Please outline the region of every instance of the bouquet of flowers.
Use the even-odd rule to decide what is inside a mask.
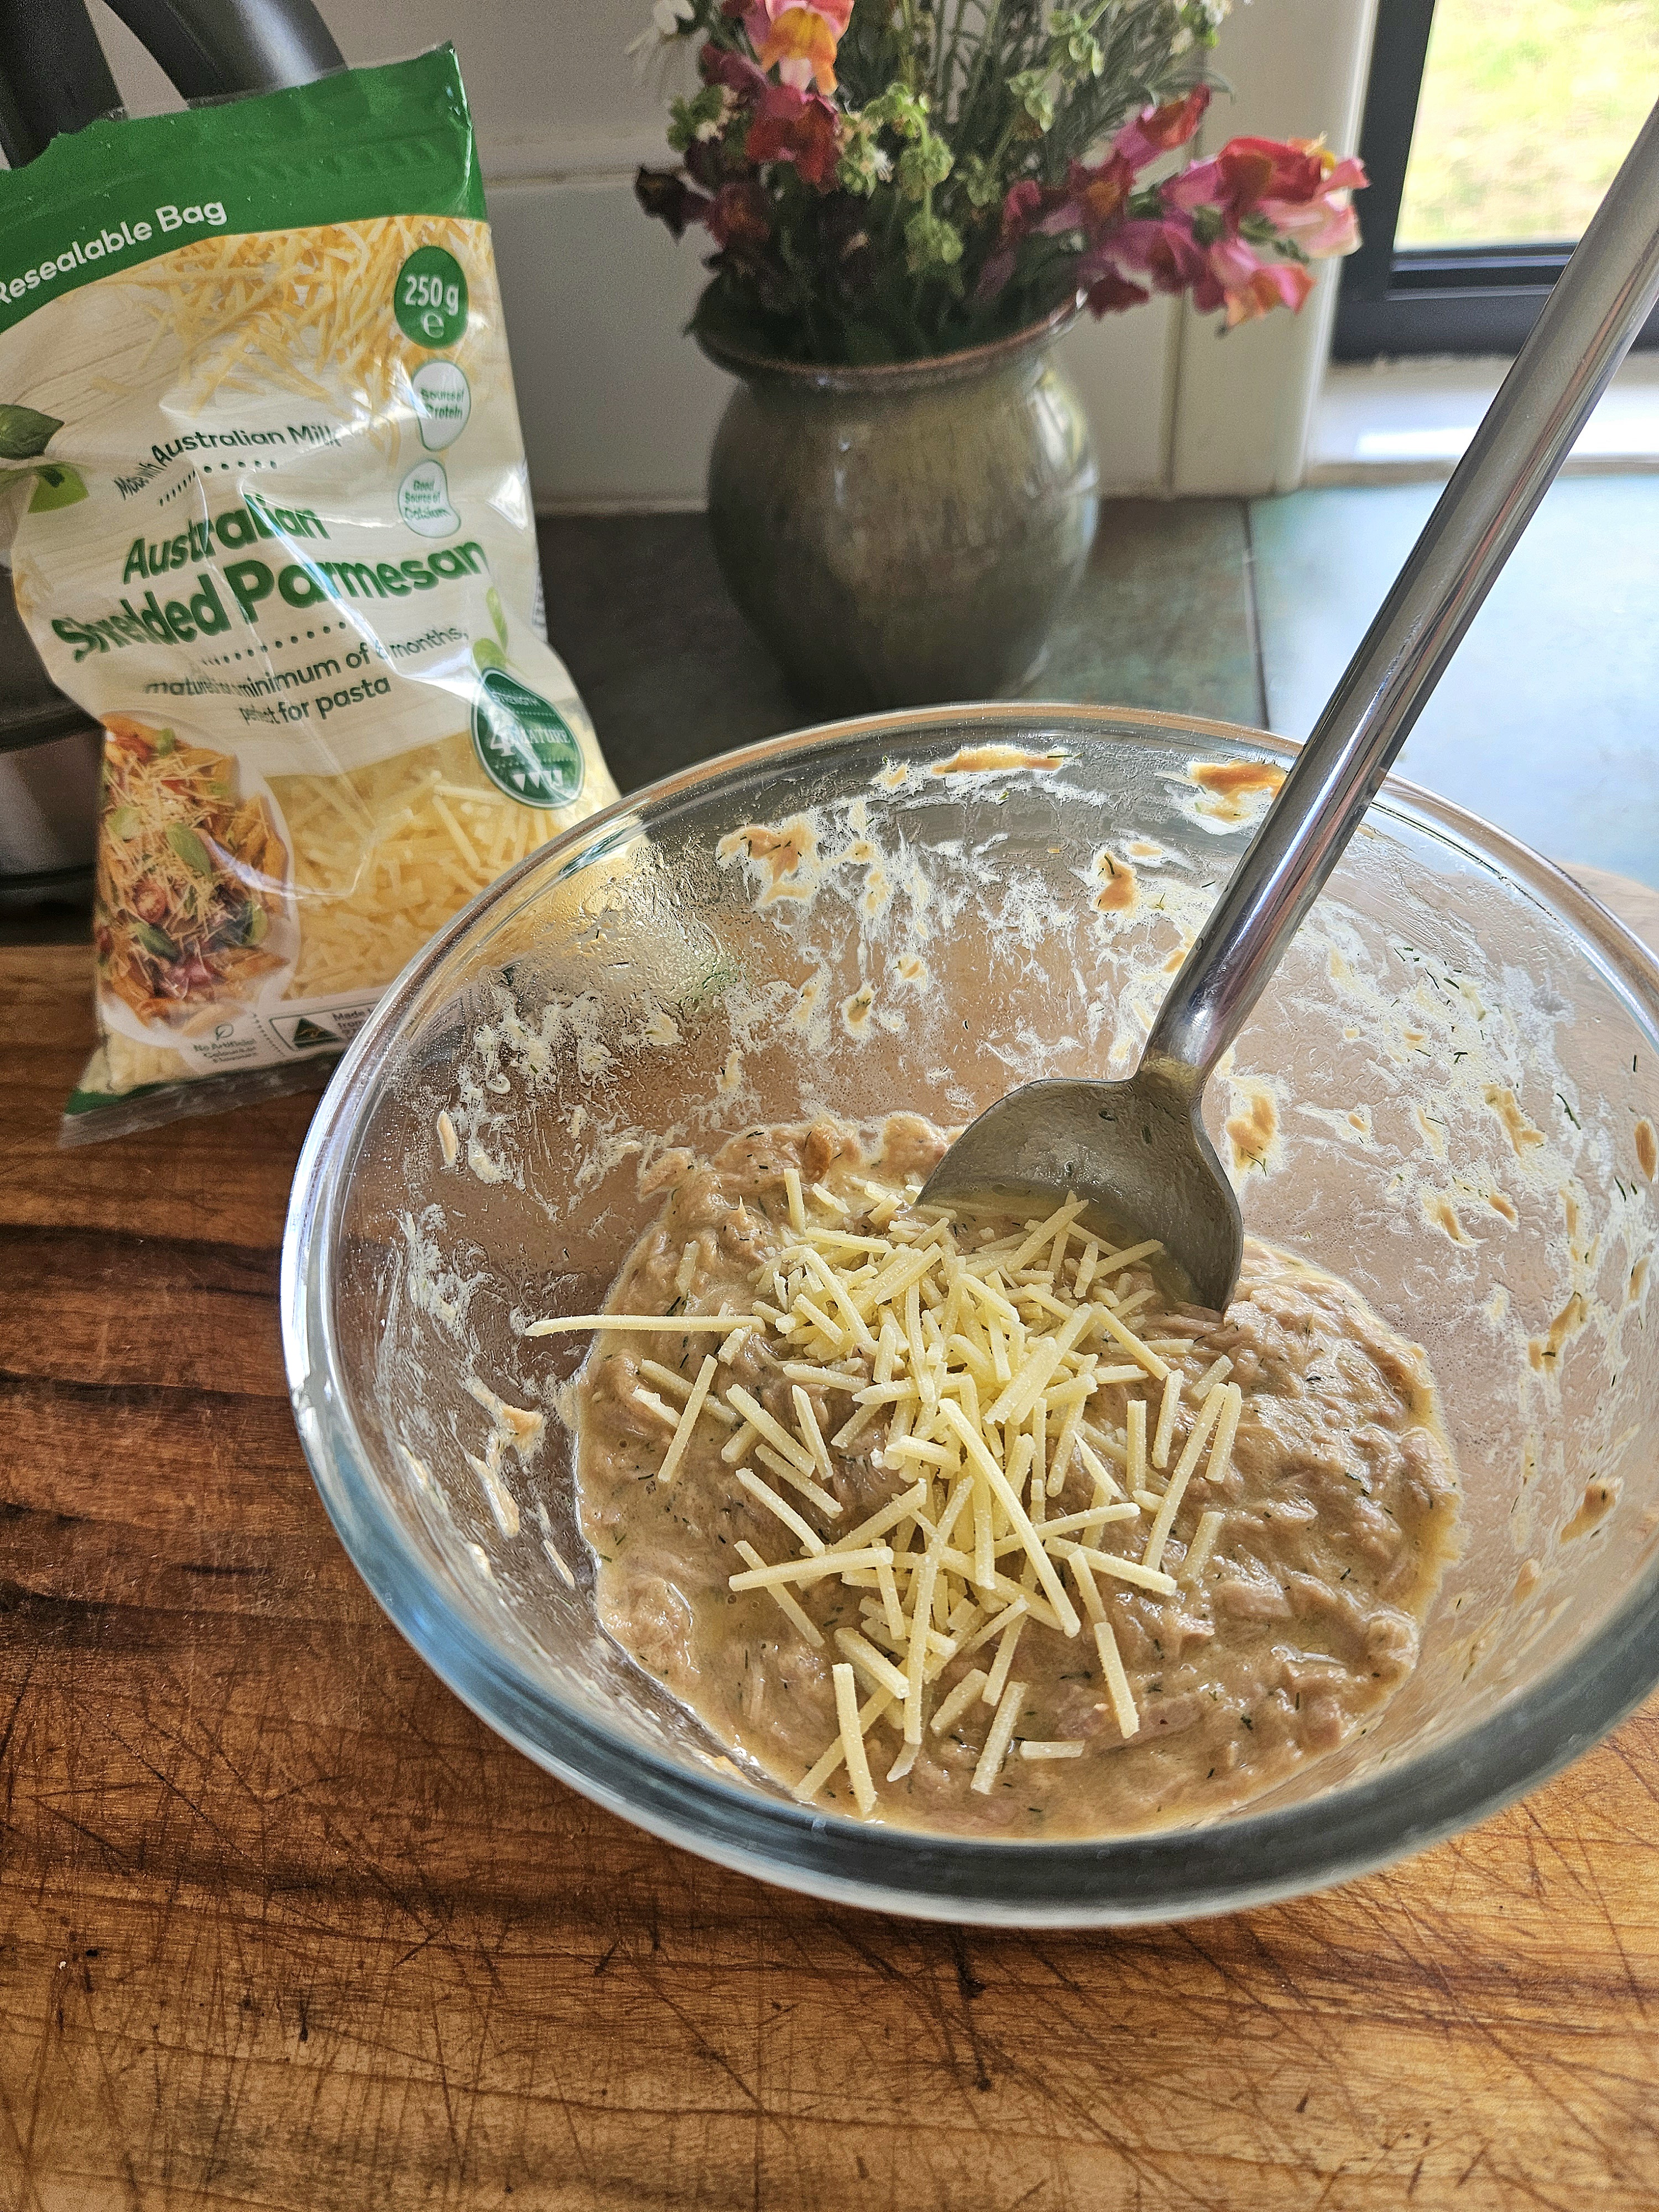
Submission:
[[[673,100],[668,137],[680,167],[639,172],[638,197],[678,236],[700,224],[714,244],[696,326],[775,357],[868,364],[942,354],[1008,334],[1081,300],[1098,315],[1182,291],[1232,326],[1282,305],[1298,310],[1311,287],[1310,260],[1352,251],[1358,236],[1350,193],[1366,181],[1361,164],[1314,143],[1236,137],[1212,156],[1167,173],[1168,159],[1195,137],[1216,83],[1210,57],[1231,0],[657,0],[644,50],[696,41],[699,88]]]

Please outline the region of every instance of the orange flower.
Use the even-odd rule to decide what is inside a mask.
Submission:
[[[781,82],[804,91],[814,84],[821,94],[833,94],[837,84],[834,64],[837,46],[850,18],[853,0],[755,0],[744,21],[760,67],[766,71],[775,67]]]
[[[1265,264],[1252,276],[1243,290],[1227,295],[1226,318],[1228,327],[1236,327],[1239,323],[1264,316],[1281,304],[1297,313],[1313,288],[1312,273],[1297,264]]]
[[[1127,161],[1115,152],[1094,168],[1075,161],[1070,167],[1067,181],[1070,192],[1080,209],[1082,226],[1093,240],[1121,213],[1133,185],[1133,172]]]

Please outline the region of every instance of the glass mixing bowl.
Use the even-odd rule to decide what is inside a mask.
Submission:
[[[428,1662],[494,1729],[574,1787],[666,1838],[766,1879],[877,1908],[983,1923],[1083,1924],[1207,1914],[1329,1883],[1430,1843],[1534,1785],[1602,1734],[1659,1679],[1659,1366],[1647,1352],[1659,1079],[1659,968],[1635,940],[1545,861],[1439,799],[1389,785],[1216,1082],[1208,1105],[1251,1231],[1341,1273],[1433,1359],[1463,1478],[1463,1540],[1426,1626],[1419,1668],[1366,1730],[1247,1806],[1205,1824],[1079,1843],[941,1838],[803,1808],[761,1773],[738,1765],[598,1626],[561,1408],[584,1338],[524,1336],[533,1317],[593,1310],[656,1203],[638,1185],[654,1154],[769,1120],[909,1109],[957,1124],[1024,1078],[1127,1071],[1188,937],[1243,848],[1292,748],[1255,731],[1120,711],[1022,705],[891,715],[777,739],[674,777],[581,824],[477,897],[400,977],[362,1030],[321,1103],[298,1170],[285,1245],[282,1296],[289,1377],[301,1438],[328,1512],[375,1596]],[[491,1416],[467,1383],[546,1416],[534,1450],[480,1476]]]

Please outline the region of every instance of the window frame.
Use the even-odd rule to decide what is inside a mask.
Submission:
[[[1362,362],[1385,356],[1512,355],[1518,352],[1572,250],[1572,241],[1463,247],[1398,249],[1395,244],[1436,0],[1384,0],[1378,10],[1359,149],[1371,181],[1358,202],[1364,243],[1344,264],[1332,349],[1337,362]],[[1634,342],[1638,348],[1659,347],[1659,309]]]

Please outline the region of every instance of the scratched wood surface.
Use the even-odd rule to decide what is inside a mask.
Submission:
[[[40,948],[0,953],[0,2200],[3,2212],[482,2206],[971,2212],[1150,2208],[1648,2208],[1659,2202],[1659,1700],[1550,1787],[1454,1843],[1332,1894],[1210,1923],[1126,1934],[981,1934],[859,1914],[773,1891],[659,1844],[573,1795],[498,1741],[438,1684],[376,1612],[335,1540],[307,1479],[283,1394],[275,1297],[283,1200],[311,1103],[298,1099],[64,1155],[54,1121],[89,1036],[85,952]]]

